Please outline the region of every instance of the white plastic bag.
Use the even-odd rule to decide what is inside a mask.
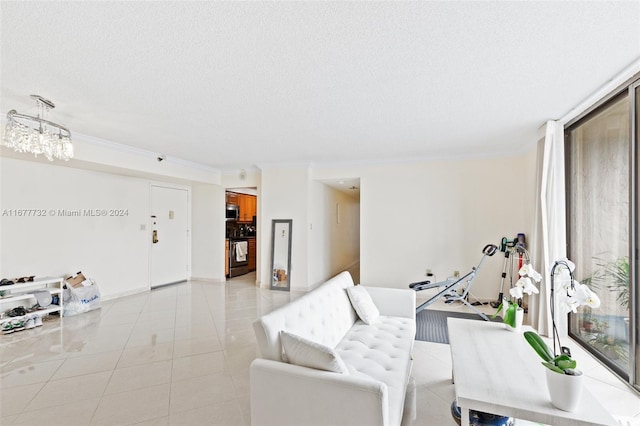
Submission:
[[[91,280],[93,285],[87,286],[74,287],[68,286],[69,288],[65,290],[63,316],[70,316],[91,311],[92,310],[101,308],[101,298],[99,289],[95,281]]]

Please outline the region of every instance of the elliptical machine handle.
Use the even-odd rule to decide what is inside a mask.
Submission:
[[[496,252],[498,248],[497,246],[492,244],[488,244],[483,248],[482,253],[488,256],[493,256]]]

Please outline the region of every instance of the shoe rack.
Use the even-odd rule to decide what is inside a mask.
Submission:
[[[4,295],[0,298],[0,312],[2,315],[1,322],[13,319],[24,319],[33,315],[39,315],[41,318],[53,313],[57,313],[62,317],[63,303],[63,293],[64,279],[61,277],[42,277],[30,282],[20,283],[10,285],[0,286],[0,291],[4,291]],[[53,300],[57,296],[58,304],[52,304],[44,308],[40,307],[32,311],[29,310],[38,303],[34,294],[37,291],[46,291],[50,292]],[[27,315],[14,317],[7,316],[7,311],[20,306],[22,306],[28,310]]]

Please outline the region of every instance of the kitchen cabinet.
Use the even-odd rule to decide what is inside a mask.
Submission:
[[[226,192],[226,204],[240,205],[239,204],[239,200],[238,198],[240,194],[232,192]]]
[[[248,241],[248,265],[249,271],[255,271],[256,269],[256,239],[254,238],[249,238]]]
[[[243,194],[238,195],[239,209],[240,209],[239,216],[239,221],[246,221],[247,209],[247,196]]]
[[[250,196],[249,200],[248,201],[248,221],[252,221],[254,216],[257,216],[257,197],[255,196]]]
[[[226,194],[226,204],[233,204],[239,206],[240,215],[238,219],[239,222],[250,222],[253,220],[253,216],[257,216],[257,197],[253,195],[244,194],[227,191]]]
[[[228,276],[229,274],[229,241],[227,238],[225,241],[225,257],[224,261],[225,267],[225,276]]]
[[[253,220],[253,216],[256,216],[257,205],[257,201],[256,196],[243,194],[238,194],[238,198],[240,209],[240,216],[239,221],[244,222],[250,222]]]

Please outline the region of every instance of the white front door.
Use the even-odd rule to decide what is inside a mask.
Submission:
[[[160,186],[151,185],[151,227],[152,231],[151,252],[151,288],[187,280],[188,276],[189,216],[189,199],[187,190]]]

